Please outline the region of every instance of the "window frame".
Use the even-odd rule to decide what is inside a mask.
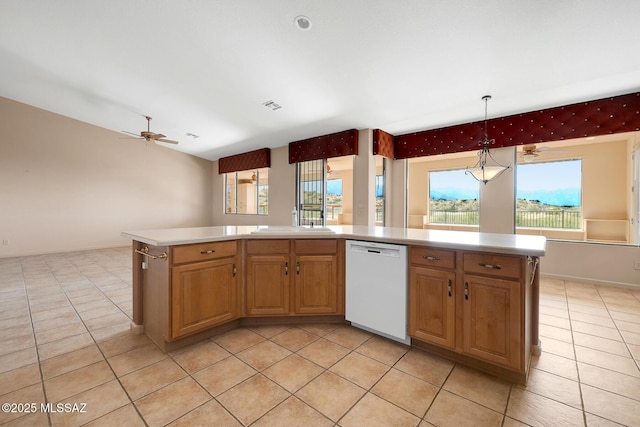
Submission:
[[[224,174],[223,184],[224,198],[224,203],[223,210],[225,215],[253,215],[268,216],[268,187],[269,189],[268,179],[260,179],[261,172],[269,168],[260,168],[241,171],[230,172]],[[245,172],[251,172],[256,175],[255,184],[256,188],[255,195],[255,212],[238,212],[239,198],[238,186],[246,183],[241,183],[238,176]],[[230,194],[234,195],[233,199],[234,201],[233,206],[229,208]],[[265,197],[261,197],[261,191],[266,188],[266,193]],[[265,201],[264,205],[265,207],[261,209],[261,198]],[[229,184],[230,177],[233,177],[233,184]],[[268,173],[263,174],[268,177]]]

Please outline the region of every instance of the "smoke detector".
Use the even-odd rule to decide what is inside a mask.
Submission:
[[[304,31],[309,31],[312,26],[312,24],[311,19],[303,15],[298,16],[294,18],[294,23],[299,30]]]

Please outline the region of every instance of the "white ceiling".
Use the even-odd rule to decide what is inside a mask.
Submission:
[[[483,119],[483,95],[490,93],[489,118],[640,90],[640,1],[634,0],[226,0],[151,1],[147,0],[0,0],[0,95],[115,131],[139,132],[147,126],[143,115],[152,115],[151,130],[181,142],[173,148],[210,160],[259,148],[284,146],[289,142],[353,128],[380,128],[394,135]],[[309,32],[296,29],[294,17],[306,14],[313,23]],[[273,112],[262,104],[270,99],[283,107]],[[185,133],[200,135],[196,140]]]

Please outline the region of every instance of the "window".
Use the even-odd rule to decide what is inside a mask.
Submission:
[[[326,196],[327,202],[327,220],[337,220],[342,211],[343,179],[328,179],[327,184]]]
[[[320,159],[297,163],[297,191],[298,219],[299,225],[310,225],[311,223],[322,226],[325,225],[325,189],[326,169],[325,160]]]
[[[296,203],[299,225],[306,226],[313,224],[317,226],[345,224],[352,224],[353,162],[353,156],[344,156],[328,159],[319,159],[296,163]]]
[[[376,156],[376,168],[375,185],[376,207],[376,212],[375,219],[376,225],[385,226],[385,176],[386,170],[385,172],[386,159],[381,156]]]
[[[466,175],[464,169],[455,169],[457,170],[437,171],[429,171],[429,223],[434,224],[465,225],[479,225],[479,186],[477,182]]]
[[[563,161],[542,162],[527,164],[518,164],[517,169],[516,202],[516,227],[567,229],[581,229],[581,190],[582,160],[567,160]]]
[[[261,169],[235,172],[225,174],[225,214],[241,214],[268,215],[268,168]]]

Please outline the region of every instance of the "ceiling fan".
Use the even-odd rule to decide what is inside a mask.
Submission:
[[[552,152],[563,153],[567,150],[556,150],[545,147],[536,148],[536,145],[524,145],[519,155],[525,162],[532,162],[535,158],[539,156],[539,153],[546,152]]]
[[[160,142],[172,144],[178,144],[178,141],[171,140],[167,139],[165,135],[159,133],[155,133],[150,131],[150,121],[153,119],[149,116],[145,116],[148,123],[147,129],[146,131],[142,130],[138,136],[138,134],[126,131],[121,132],[139,137],[136,139],[143,139],[149,142]]]

